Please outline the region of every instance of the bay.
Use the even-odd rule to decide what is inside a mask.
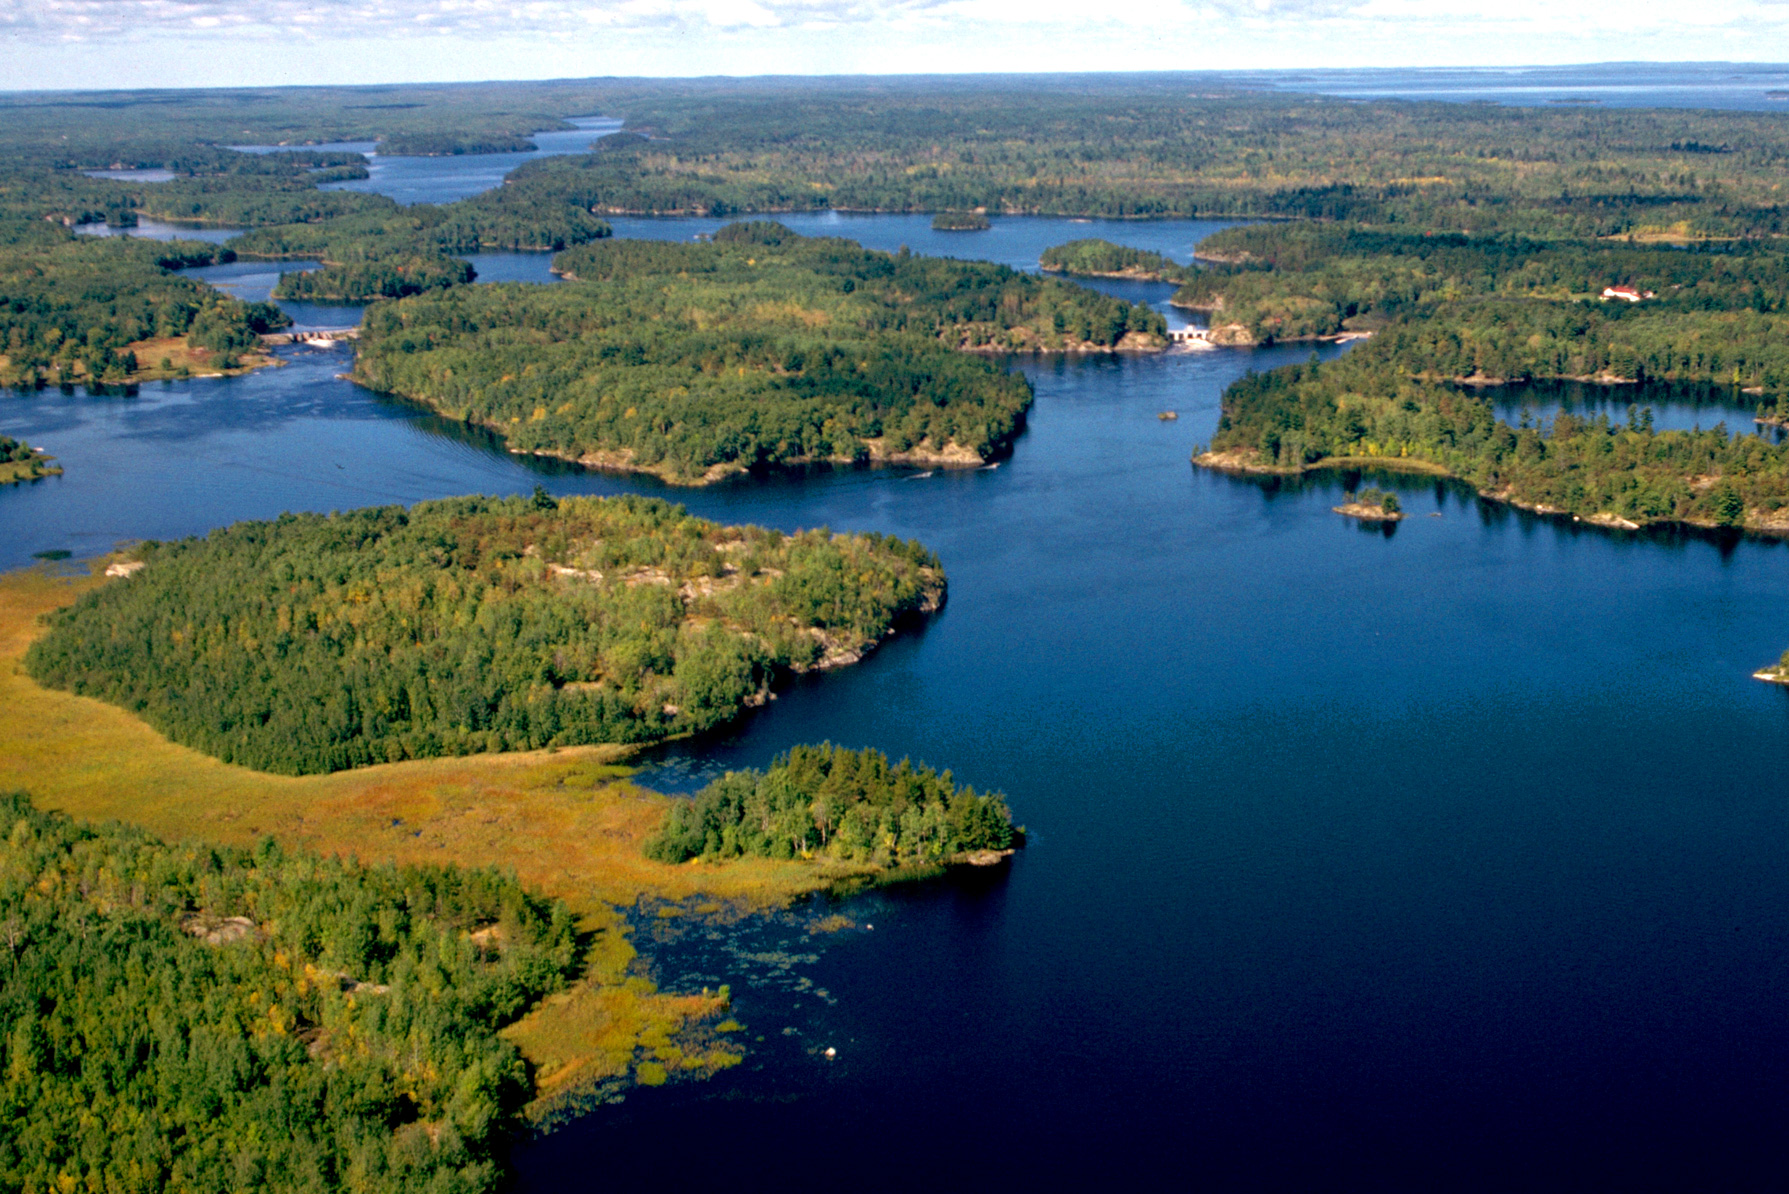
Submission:
[[[497,439],[341,382],[351,358],[342,346],[281,348],[283,367],[236,378],[150,384],[131,397],[53,390],[0,395],[0,432],[50,447],[68,473],[0,492],[0,567],[56,547],[89,556],[124,538],[194,534],[234,520],[474,492],[655,493],[716,519],[900,533],[937,549],[952,581],[945,611],[850,670],[795,683],[731,732],[645,758],[645,782],[685,791],[725,767],[763,764],[794,743],[828,739],[950,766],[961,781],[1005,790],[1033,842],[1007,869],[844,902],[854,929],[808,934],[802,914],[727,930],[696,925],[664,941],[641,919],[650,965],[674,989],[729,981],[752,1048],[746,1065],[711,1082],[639,1091],[519,1150],[524,1190],[762,1175],[836,1172],[871,1190],[926,1180],[1061,1183],[1760,1186],[1784,1171],[1789,1049],[1780,1027],[1789,961],[1789,809],[1780,767],[1789,745],[1789,699],[1748,675],[1789,645],[1782,602],[1789,551],[1772,541],[1664,533],[1608,534],[1487,504],[1449,484],[1385,477],[1412,516],[1386,535],[1332,514],[1348,476],[1261,483],[1196,471],[1187,458],[1213,432],[1222,388],[1243,373],[1309,357],[1310,347],[1018,362],[1039,394],[1029,427],[1000,468],[963,473],[844,469],[687,491],[510,456]],[[998,219],[991,233],[949,234],[951,251],[1034,265],[1036,250],[1090,228]],[[809,217],[877,247],[931,248],[911,217]],[[1199,228],[1113,222],[1096,234],[1180,253]],[[201,274],[257,298],[289,264],[238,263]],[[704,222],[616,222],[622,235],[694,236]]]

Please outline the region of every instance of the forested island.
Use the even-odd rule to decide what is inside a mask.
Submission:
[[[1081,239],[1045,249],[1040,256],[1040,268],[1045,272],[1081,276],[1119,278],[1154,281],[1179,282],[1192,271],[1179,265],[1157,252],[1132,248],[1101,239]]]
[[[1015,828],[1004,796],[954,784],[950,775],[905,760],[893,766],[882,752],[849,750],[826,745],[793,748],[765,769],[730,772],[705,787],[691,800],[674,804],[662,828],[645,846],[649,856],[674,864],[697,858],[715,862],[745,856],[831,859],[917,874],[956,861],[986,866],[1023,843],[1023,830]]]
[[[908,617],[939,608],[946,583],[937,559],[917,543],[819,530],[794,534],[705,522],[666,502],[638,497],[552,499],[538,492],[534,499],[467,498],[238,524],[196,539],[143,545],[135,555],[145,566],[128,579],[101,587],[59,614],[25,659],[39,683],[119,704],[180,743],[259,770],[298,775],[399,760],[592,743],[642,743],[713,728],[766,698],[777,673],[853,663]]]
[[[0,485],[18,483],[47,475],[61,474],[62,469],[53,463],[53,458],[29,445],[0,434]]]
[[[886,461],[933,465],[980,465],[1011,443],[1032,400],[1028,383],[977,352],[1154,350],[1166,343],[1163,317],[1142,306],[991,264],[870,251],[846,240],[800,237],[777,223],[755,222],[723,227],[708,244],[602,240],[554,258],[568,284],[547,288],[515,285],[452,289],[370,309],[360,341],[355,378],[371,387],[424,402],[441,414],[494,428],[517,450],[558,456],[595,466],[651,472],[675,483],[702,483],[751,469],[812,463]]]

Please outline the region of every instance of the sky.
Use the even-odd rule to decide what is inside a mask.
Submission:
[[[457,81],[566,77],[1238,69],[1432,65],[1483,66],[1624,61],[1789,61],[1789,0],[1157,0],[1149,4],[1048,0],[299,0],[289,3],[231,0],[0,0],[0,89]]]

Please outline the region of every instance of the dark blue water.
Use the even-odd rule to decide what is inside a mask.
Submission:
[[[0,567],[54,547],[89,555],[125,538],[192,534],[233,520],[473,492],[668,493],[710,518],[914,535],[941,553],[952,583],[946,610],[850,670],[793,684],[730,735],[651,757],[648,782],[675,788],[809,740],[871,746],[952,767],[960,780],[1006,790],[1033,843],[1007,870],[850,901],[856,929],[818,938],[785,921],[646,945],[667,986],[731,983],[753,1047],[748,1065],[712,1082],[640,1091],[519,1152],[527,1190],[622,1184],[761,1185],[832,1170],[870,1189],[932,1184],[1778,1188],[1788,1165],[1789,1035],[1783,1032],[1789,943],[1789,699],[1748,675],[1789,645],[1783,598],[1789,548],[1751,540],[1598,532],[1485,505],[1447,485],[1388,478],[1412,516],[1387,535],[1331,513],[1350,477],[1258,484],[1193,470],[1187,456],[1212,433],[1222,387],[1245,371],[1308,357],[1308,348],[1020,363],[1039,392],[1029,428],[1001,468],[977,472],[843,471],[687,491],[523,461],[483,435],[342,383],[347,347],[282,349],[285,366],[240,378],[147,385],[132,398],[53,390],[0,397],[0,432],[49,447],[69,472],[0,492]],[[920,239],[899,219],[850,221],[868,243]],[[245,264],[218,278],[253,298],[269,267]],[[1003,255],[1018,265],[1033,249],[1020,223]],[[1112,239],[1157,236],[1163,225],[1119,225]]]
[[[1789,91],[1789,65],[1765,63],[1651,63],[1584,64],[1561,66],[1467,68],[1458,67],[1229,72],[1223,77],[1232,84],[1268,90],[1310,92],[1360,99],[1395,98],[1415,100],[1493,103],[1524,106],[1666,107],[1761,111],[1789,111],[1789,96],[1769,94]]]
[[[1695,384],[1604,385],[1569,381],[1546,381],[1485,388],[1479,391],[1491,401],[1499,416],[1512,425],[1550,424],[1561,411],[1589,421],[1604,416],[1612,423],[1623,426],[1649,412],[1656,430],[1709,430],[1724,426],[1730,434],[1758,434],[1776,444],[1784,441],[1784,428],[1755,423],[1758,397],[1730,387]]]

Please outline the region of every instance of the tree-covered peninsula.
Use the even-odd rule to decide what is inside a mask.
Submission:
[[[355,376],[369,386],[424,402],[442,414],[495,428],[514,450],[561,456],[594,465],[649,471],[680,484],[710,480],[746,469],[824,461],[899,461],[978,465],[1011,442],[1032,399],[1026,380],[973,353],[1145,349],[1162,346],[1165,323],[1149,308],[995,265],[871,251],[845,240],[803,238],[774,223],[724,227],[710,244],[605,240],[559,255],[554,264],[569,281],[557,287],[500,286],[455,289],[377,307],[367,313]]]
[[[1230,328],[1241,343],[1268,343],[1420,322],[1427,340],[1413,371],[1501,380],[1555,377],[1732,382],[1766,396],[1788,387],[1789,265],[1770,241],[1731,240],[1682,245],[1570,239],[1545,240],[1522,234],[1469,234],[1343,224],[1301,223],[1230,228],[1201,241],[1198,252],[1221,260],[1186,275],[1173,303],[1212,312],[1212,326]]]
[[[527,1065],[498,1031],[575,974],[581,950],[565,906],[537,898],[497,869],[372,865],[283,851],[270,840],[253,849],[166,843],[123,825],[81,825],[14,795],[0,798],[0,937],[6,978],[0,985],[0,1185],[17,1190],[431,1190],[469,1192],[495,1190],[504,1171],[501,1150],[532,1090]]]
[[[60,614],[27,656],[26,667],[40,683],[120,704],[178,742],[255,769],[299,775],[404,759],[587,743],[638,743],[710,728],[763,700],[778,672],[853,663],[908,616],[938,608],[945,581],[936,558],[916,543],[820,530],[793,534],[706,522],[662,501],[633,497],[554,500],[538,492],[534,500],[473,498],[236,524],[197,539],[143,545],[140,572],[88,594]]]
[[[1545,426],[1512,427],[1499,420],[1478,386],[1563,377],[1615,385],[1662,380],[1728,385],[1736,409],[1773,417],[1789,381],[1789,273],[1780,254],[1761,243],[1738,241],[1684,247],[1503,235],[1432,234],[1352,225],[1295,224],[1225,230],[1200,245],[1228,262],[1189,276],[1174,302],[1209,308],[1245,342],[1308,337],[1352,329],[1377,329],[1372,341],[1341,360],[1248,377],[1229,388],[1207,462],[1242,470],[1297,471],[1337,460],[1382,459],[1457,475],[1491,497],[1618,526],[1665,522],[1789,531],[1789,449],[1726,429],[1657,432],[1640,409],[1625,424],[1561,415]]]
[[[673,864],[695,858],[719,861],[737,857],[818,858],[860,863],[886,870],[917,871],[954,861],[989,862],[1023,844],[1023,831],[1015,828],[1004,796],[955,784],[950,774],[904,760],[893,766],[881,751],[843,749],[829,745],[796,747],[764,769],[729,772],[689,799],[673,805],[659,833],[646,843],[647,855]]]
[[[1753,435],[1730,435],[1725,424],[1703,431],[1654,431],[1648,413],[1636,409],[1626,423],[1561,413],[1549,425],[1513,427],[1500,419],[1480,389],[1413,377],[1400,351],[1405,333],[1382,336],[1339,361],[1291,367],[1245,378],[1226,390],[1218,430],[1200,464],[1245,472],[1297,472],[1340,465],[1371,465],[1457,476],[1487,496],[1546,513],[1568,514],[1601,524],[1630,527],[1662,522],[1789,533],[1789,449]]]

